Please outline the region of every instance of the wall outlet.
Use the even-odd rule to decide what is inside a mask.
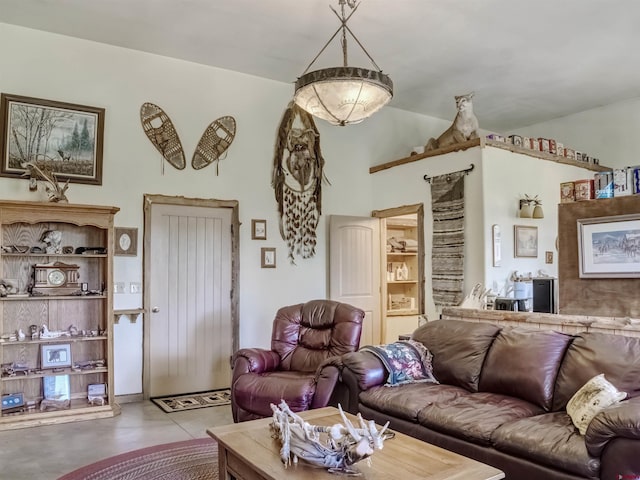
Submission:
[[[120,294],[124,293],[125,287],[125,283],[123,282],[115,282],[114,285],[114,293],[116,294]]]
[[[131,282],[130,285],[130,293],[132,294],[136,294],[141,293],[141,283],[139,282]]]

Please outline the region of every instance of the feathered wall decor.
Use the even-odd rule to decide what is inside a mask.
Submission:
[[[288,248],[288,257],[291,263],[295,264],[295,254],[304,259],[314,256],[317,239],[316,230],[321,213],[321,184],[326,178],[323,173],[324,161],[320,148],[320,137],[312,116],[290,101],[279,126],[274,157],[272,181],[280,218],[279,225],[280,233]]]

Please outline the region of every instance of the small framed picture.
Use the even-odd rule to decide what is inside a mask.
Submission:
[[[41,345],[41,369],[53,369],[71,367],[72,365],[71,350],[71,344],[55,344],[51,345]]]
[[[125,256],[137,256],[137,249],[138,229],[130,227],[115,227],[114,232],[114,255]]]
[[[534,226],[528,226],[514,225],[514,257],[528,257],[537,258],[538,254],[538,228]]]
[[[44,399],[49,400],[62,401],[66,401],[70,400],[70,386],[69,375],[56,375],[54,376],[47,376],[43,377],[43,383]]]
[[[96,384],[89,384],[87,392],[87,399],[90,404],[95,404],[104,405],[105,399],[107,395],[107,383],[98,383]]]
[[[252,219],[251,224],[252,234],[251,238],[255,240],[267,240],[267,227],[266,220],[262,219]]]
[[[276,248],[267,248],[263,247],[261,250],[261,268],[276,268]]]

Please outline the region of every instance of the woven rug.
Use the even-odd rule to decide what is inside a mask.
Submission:
[[[211,391],[160,397],[154,397],[149,399],[164,411],[168,413],[218,406],[226,405],[230,404],[231,396],[229,389]]]
[[[217,444],[213,439],[204,438],[159,445],[137,450],[116,456],[82,467],[59,478],[59,480],[218,480],[218,463]]]
[[[463,299],[464,265],[464,172],[456,172],[450,174],[438,176],[431,179],[432,212],[433,216],[432,269],[432,285],[434,302],[436,306],[458,306]]]

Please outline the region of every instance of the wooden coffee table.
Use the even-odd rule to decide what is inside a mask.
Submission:
[[[220,480],[338,480],[343,477],[329,473],[323,469],[312,466],[302,461],[285,468],[279,457],[280,445],[278,439],[272,437],[270,426],[272,418],[258,420],[210,428],[206,432],[218,442]],[[356,464],[362,475],[354,478],[370,480],[387,480],[391,479],[414,480],[495,480],[504,478],[504,473],[498,469],[397,432],[395,437],[386,441],[383,449],[375,452],[373,456]],[[327,426],[342,422],[338,410],[332,406],[300,413],[308,423]],[[356,424],[354,416],[347,414],[349,419]]]

